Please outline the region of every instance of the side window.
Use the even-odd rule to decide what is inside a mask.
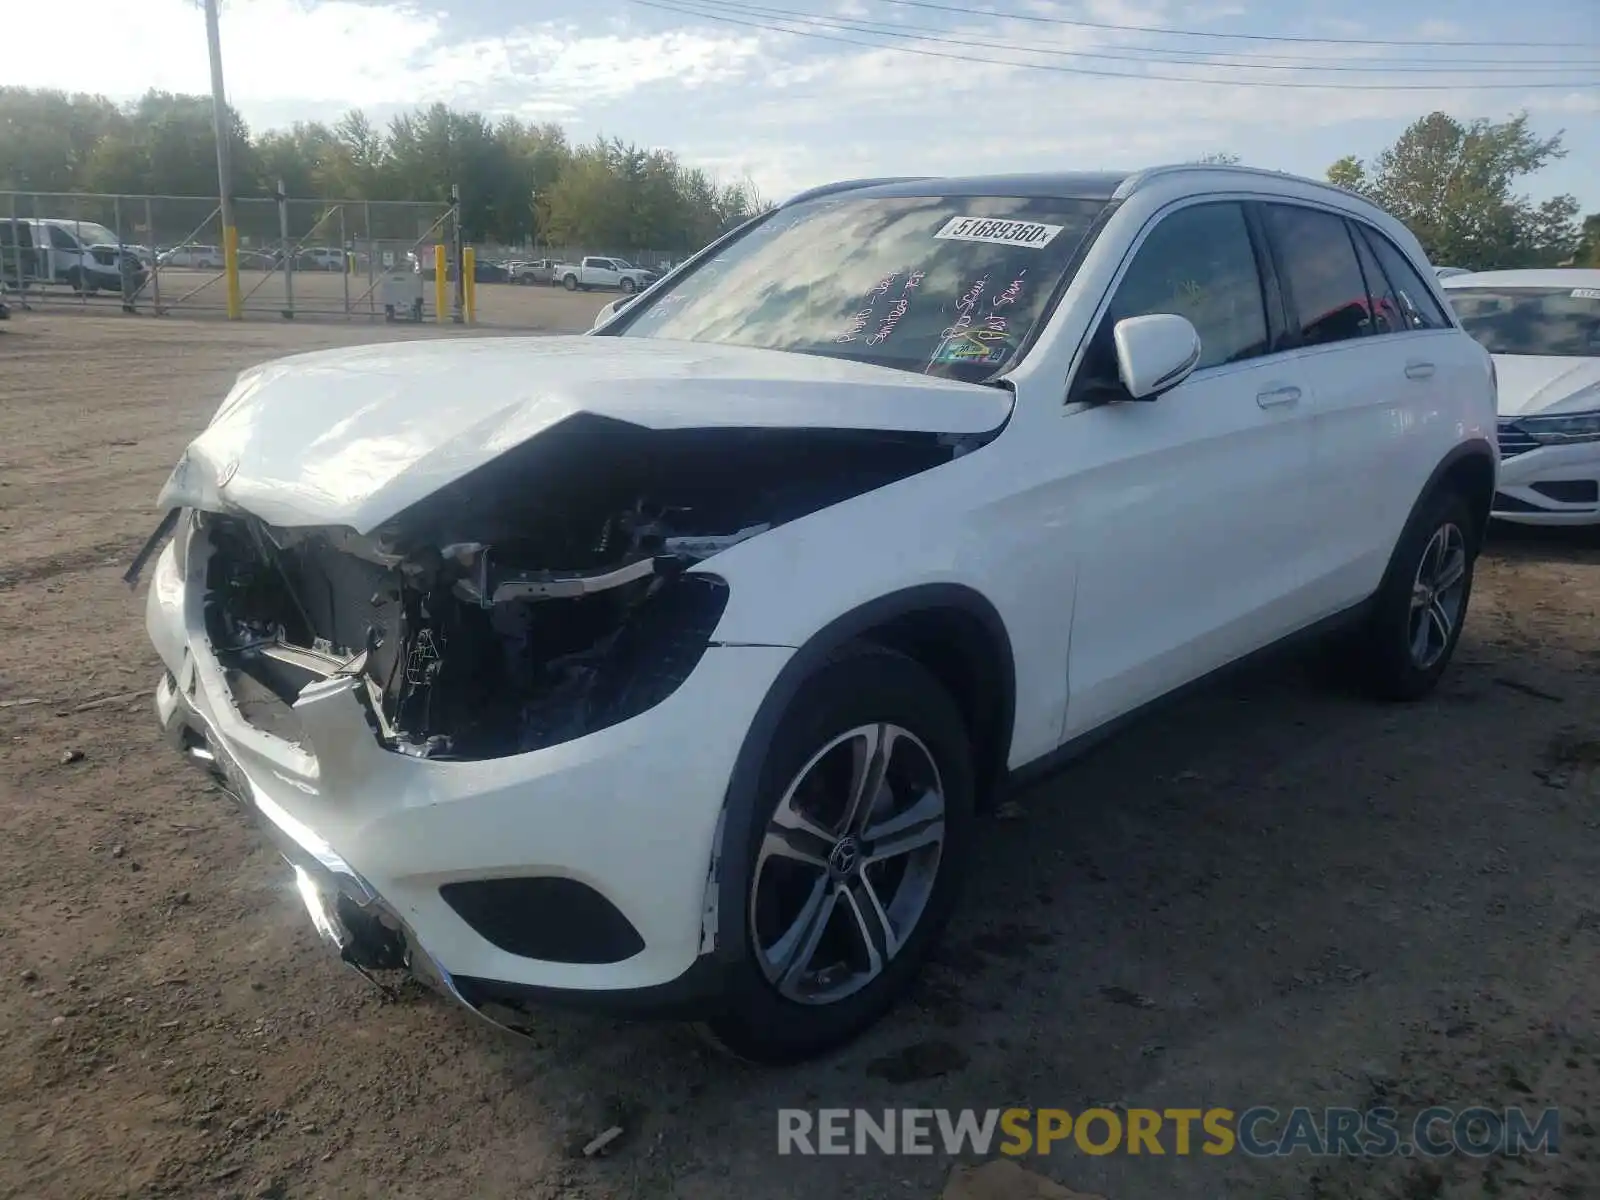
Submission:
[[[1193,205],[1161,219],[1138,249],[1090,343],[1067,399],[1071,402],[1121,390],[1112,334],[1118,320],[1162,312],[1188,317],[1201,337],[1201,355],[1197,370],[1267,354],[1268,330],[1260,277],[1242,206],[1232,202]]]
[[[1190,206],[1161,219],[1142,244],[1117,289],[1108,313],[1110,323],[1136,316],[1168,312],[1188,318],[1200,334],[1202,350],[1197,370],[1260,356],[1266,352],[1268,332],[1262,289],[1254,252],[1241,206],[1233,202]]]
[[[1352,225],[1350,229],[1369,297],[1371,325],[1369,332],[1380,334],[1404,332],[1410,328],[1410,324],[1402,314],[1399,301],[1372,251]]]
[[[1324,345],[1363,336],[1370,332],[1367,290],[1344,218],[1320,210],[1280,204],[1266,205],[1266,220],[1276,248],[1284,287],[1300,322],[1301,344],[1309,346]]]
[[[82,249],[76,239],[65,229],[59,226],[48,226],[51,246],[55,249],[76,251]]]
[[[1383,235],[1370,228],[1360,227],[1360,236],[1371,248],[1381,265],[1396,294],[1408,327],[1412,329],[1440,329],[1449,327],[1449,320],[1406,256]]]

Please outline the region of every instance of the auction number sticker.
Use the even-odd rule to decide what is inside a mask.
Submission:
[[[1600,300],[1600,289],[1582,288],[1576,288],[1571,293],[1571,298],[1578,299]]]
[[[935,239],[968,241],[1033,248],[1040,248],[1050,243],[1062,230],[1063,226],[1036,222],[995,218],[953,217],[934,235]]]

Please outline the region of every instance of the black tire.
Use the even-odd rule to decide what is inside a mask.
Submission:
[[[1481,542],[1481,531],[1468,500],[1454,489],[1442,489],[1426,500],[1415,513],[1398,542],[1368,621],[1358,634],[1356,662],[1365,688],[1382,699],[1410,702],[1424,697],[1435,688],[1450,662],[1468,614],[1475,564]],[[1415,653],[1420,620],[1414,604],[1420,572],[1436,546],[1446,546],[1459,534],[1462,558],[1458,601],[1447,635],[1439,639],[1437,621],[1429,625],[1428,655]],[[1421,621],[1430,621],[1429,606],[1421,610]],[[1451,605],[1442,603],[1442,610],[1449,613]]]
[[[790,1063],[812,1058],[847,1043],[887,1013],[911,983],[957,900],[973,836],[974,782],[970,738],[957,705],[936,678],[912,658],[863,643],[839,653],[801,686],[777,729],[765,760],[747,844],[729,850],[742,855],[743,894],[738,912],[724,913],[722,927],[741,942],[719,1013],[700,1027],[715,1045],[738,1058],[762,1064]],[[936,768],[945,796],[943,839],[920,915],[879,974],[859,990],[830,1003],[808,1003],[783,996],[761,966],[756,945],[753,885],[758,856],[770,822],[791,784],[828,743],[859,727],[880,723],[900,726],[925,747]],[[849,920],[843,904],[840,920]]]
[[[563,285],[568,292],[575,292],[579,289],[579,284],[576,276],[568,274],[563,278]]]

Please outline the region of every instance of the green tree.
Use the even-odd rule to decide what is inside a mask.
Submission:
[[[749,182],[724,185],[665,150],[650,150],[603,138],[574,151],[562,127],[503,118],[492,123],[482,115],[437,104],[401,115],[381,129],[360,111],[350,111],[330,126],[312,121],[252,137],[237,113],[228,114],[237,196],[272,196],[280,179],[295,200],[448,200],[452,184],[461,187],[463,234],[470,240],[518,244],[554,240],[630,254],[645,250],[687,253],[763,207],[764,203]],[[201,222],[217,187],[211,99],[154,92],[122,108],[101,97],[0,87],[0,190],[185,195],[199,198],[192,214],[169,205],[169,220]],[[244,236],[272,241],[277,235],[277,215],[269,206],[247,206],[239,215]],[[300,237],[335,210],[328,204],[300,203],[291,212],[291,232]],[[386,237],[415,236],[414,221],[372,211],[374,226]]]
[[[1600,267],[1600,212],[1586,216],[1583,220],[1574,259],[1574,265],[1585,267]]]
[[[1541,139],[1530,130],[1526,113],[1498,123],[1482,119],[1464,123],[1438,111],[1415,122],[1368,166],[1355,156],[1333,163],[1326,174],[1330,182],[1370,198],[1410,227],[1434,262],[1483,270],[1558,264],[1571,256],[1577,244],[1577,200],[1564,194],[1538,204],[1517,190],[1523,179],[1566,155],[1561,133]]]
[[[125,139],[129,136],[127,116],[106,98],[48,90],[35,90],[17,87],[0,87],[0,189],[42,192],[84,191],[89,165],[102,141],[110,137]]]

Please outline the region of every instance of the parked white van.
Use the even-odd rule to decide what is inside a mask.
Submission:
[[[99,290],[122,291],[124,273],[135,290],[143,284],[148,272],[135,253],[121,245],[117,233],[98,223],[67,218],[0,218],[0,273],[11,287],[59,283],[88,294]]]

